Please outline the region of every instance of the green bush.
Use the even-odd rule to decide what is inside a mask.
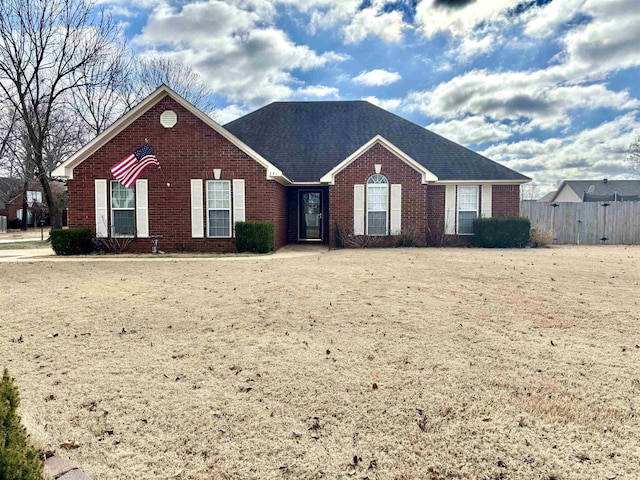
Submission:
[[[337,222],[335,223],[334,232],[335,248],[344,248],[344,244],[340,229],[338,224]]]
[[[92,253],[94,249],[91,233],[88,229],[77,228],[75,229],[60,229],[52,230],[50,236],[53,250],[55,251],[57,255],[75,255]]]
[[[474,235],[474,246],[485,248],[523,248],[529,243],[530,235],[530,219],[521,217],[494,217],[490,218],[481,218],[475,219],[473,223]]]
[[[0,479],[7,480],[42,480],[41,464],[37,450],[29,444],[26,432],[16,412],[19,404],[19,394],[17,388],[5,368],[0,387]]]
[[[273,223],[264,221],[248,221],[246,222],[238,222],[235,224],[236,242],[236,248],[238,252],[266,253],[274,250],[274,227]]]

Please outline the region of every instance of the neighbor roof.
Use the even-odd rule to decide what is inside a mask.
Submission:
[[[12,199],[19,193],[22,181],[18,179],[10,177],[0,177],[0,208],[4,208],[4,205],[11,202]]]
[[[275,102],[225,125],[226,129],[281,170],[293,182],[318,182],[320,178],[377,135],[381,136],[390,142],[438,177],[438,181],[457,180],[512,180],[517,183],[527,182],[529,178],[405,119],[364,101],[330,101],[326,102]]]
[[[565,180],[558,190],[559,192],[564,184],[571,188],[577,195],[585,201],[593,201],[614,200],[615,197],[620,200],[640,200],[640,180]]]

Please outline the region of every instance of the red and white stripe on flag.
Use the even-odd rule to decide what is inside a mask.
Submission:
[[[153,164],[160,166],[158,161],[148,144],[145,144],[134,152],[126,157],[111,168],[111,172],[120,183],[127,188],[131,187],[147,167]]]

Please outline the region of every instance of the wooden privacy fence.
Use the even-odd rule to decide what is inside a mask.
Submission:
[[[522,201],[520,205],[520,215],[530,219],[532,228],[551,230],[554,234],[555,244],[640,244],[640,201],[598,202],[570,203],[555,203],[531,201]]]

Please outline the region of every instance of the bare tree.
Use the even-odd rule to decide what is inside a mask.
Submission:
[[[112,54],[112,45],[118,43],[119,27],[89,0],[1,0],[0,5],[0,93],[15,110],[23,123],[30,152],[25,161],[32,163],[31,170],[42,186],[51,218],[52,228],[60,228],[62,224],[61,211],[50,185],[51,169],[63,159],[47,151],[50,139],[63,118],[72,93],[79,89],[101,84],[102,78],[90,75],[91,67],[99,64]]]
[[[636,174],[640,175],[640,134],[636,139],[636,141],[631,144],[628,151],[627,159],[631,166],[631,168]]]
[[[539,185],[534,182],[530,182],[520,186],[520,196],[521,200],[533,200],[537,199],[540,195],[540,190]]]
[[[214,110],[215,104],[212,99],[213,91],[191,67],[181,61],[158,56],[149,56],[141,58],[133,58],[129,69],[130,73],[127,84],[127,90],[124,91],[128,109],[136,104],[158,87],[163,84],[167,85],[199,109],[208,114]]]
[[[90,83],[85,83],[72,91],[70,106],[71,113],[80,123],[80,131],[84,136],[82,144],[101,133],[121,116],[126,106],[123,94],[130,76],[127,71],[127,61],[125,57],[125,43],[113,45],[110,55],[105,56],[95,62],[82,66],[83,75],[94,80]]]

